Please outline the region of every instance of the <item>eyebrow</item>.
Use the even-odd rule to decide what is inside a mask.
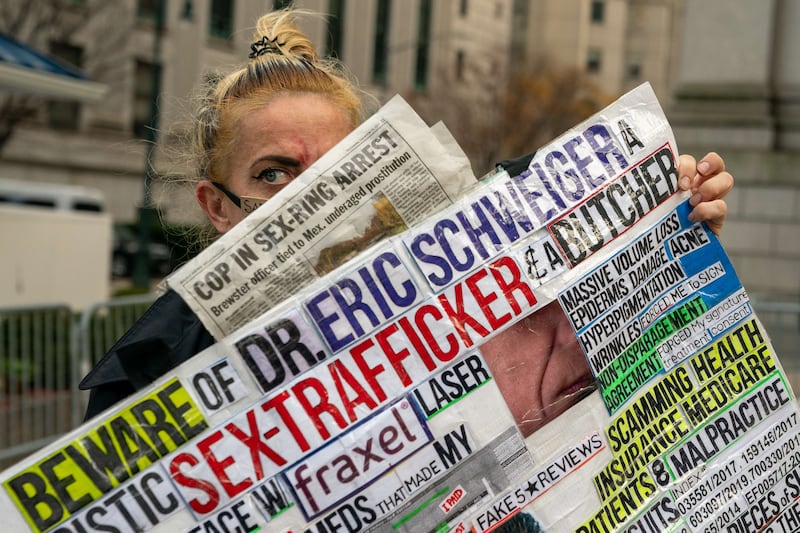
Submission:
[[[271,161],[283,165],[294,167],[301,167],[301,162],[297,159],[283,155],[266,155],[256,159],[250,166],[252,167],[258,164],[263,162],[267,162]]]

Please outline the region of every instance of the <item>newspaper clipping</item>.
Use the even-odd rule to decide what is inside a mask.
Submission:
[[[453,153],[397,99],[325,156],[314,168],[169,280],[220,340],[134,396],[0,474],[0,507],[7,530],[61,533],[175,531],[190,533],[273,531],[319,533],[376,531],[423,532],[786,532],[800,529],[800,437],[796,399],[768,336],[717,237],[705,225],[690,222],[687,198],[677,190],[676,141],[652,91],[646,83],[539,150],[521,176],[499,172],[477,184],[460,154]],[[382,223],[380,236],[365,229]]]
[[[397,234],[450,204],[477,183],[464,152],[450,148],[456,144],[442,125],[429,129],[401,97],[395,97],[331,151],[322,157],[267,204],[205,250],[199,257],[168,278],[168,285],[180,294],[215,338],[219,339],[263,313],[380,240]]]

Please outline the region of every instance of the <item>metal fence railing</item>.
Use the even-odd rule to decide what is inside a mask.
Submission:
[[[9,308],[0,309],[0,469],[11,464],[17,459],[38,449],[81,423],[89,395],[78,389],[79,381],[91,367],[136,320],[153,301],[154,295],[143,295],[115,299],[91,306],[79,314],[62,305]]]
[[[72,385],[71,372],[71,343],[73,331],[73,312],[65,306],[54,306],[0,309],[0,462],[34,451],[56,436],[70,429],[70,402]]]
[[[152,293],[144,295],[127,296],[92,305],[84,310],[77,321],[73,349],[75,356],[74,372],[72,378],[73,388],[76,394],[73,400],[74,407],[71,414],[73,428],[81,423],[88,399],[88,394],[78,390],[78,384],[82,378],[118,339],[123,335],[154,301]]]
[[[790,380],[796,394],[800,394],[800,303],[763,302],[753,301],[753,308],[767,332],[772,342],[773,348]]]
[[[154,296],[149,294],[115,299],[94,305],[77,314],[63,305],[0,309],[0,470],[80,424],[89,394],[78,390],[79,381],[113,344],[153,302]],[[800,391],[800,304],[753,302],[753,306],[773,342],[773,346],[796,391]]]

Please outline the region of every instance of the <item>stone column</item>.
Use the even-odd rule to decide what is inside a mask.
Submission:
[[[800,24],[800,3],[795,0],[778,0],[778,9],[774,42],[775,54],[773,66],[774,70],[774,88],[775,104],[774,109],[776,121],[776,148],[787,151],[800,151],[800,32],[798,28]]]
[[[668,112],[680,152],[701,156],[710,150],[720,152],[737,185],[728,197],[729,215],[721,239],[745,288],[755,300],[800,302],[800,124],[800,13],[800,3],[796,0],[685,0],[685,7],[678,74],[674,84],[673,100]],[[772,333],[780,335],[780,327],[767,325]],[[792,334],[797,335],[796,324]]]
[[[682,49],[671,109],[668,113],[680,151],[700,156],[710,150],[719,151],[737,182],[733,190],[727,197],[728,217],[721,240],[770,337],[796,391],[800,386],[798,306],[800,302],[800,136],[800,25],[800,0],[685,0],[684,30],[680,39]]]
[[[682,142],[695,146],[714,146],[718,151],[722,147],[772,148],[775,141],[775,123],[771,107],[772,87],[771,73],[776,0],[686,0],[683,38],[678,79],[675,85],[675,98],[670,117],[677,136]]]

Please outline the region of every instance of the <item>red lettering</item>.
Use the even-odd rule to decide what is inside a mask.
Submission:
[[[377,404],[368,394],[359,382],[339,359],[333,361],[328,367],[337,390],[338,395],[342,400],[346,413],[351,422],[355,422],[357,418],[354,407],[358,404],[364,404],[370,412],[377,408]],[[349,398],[342,383],[343,379],[355,394],[354,398]]]
[[[522,277],[522,272],[513,258],[505,256],[498,259],[487,268],[474,273],[451,289],[454,302],[449,301],[446,293],[441,293],[438,297],[443,309],[454,325],[457,331],[467,347],[471,347],[474,343],[468,329],[472,330],[476,336],[486,337],[493,331],[497,330],[512,319],[512,315],[507,313],[497,317],[491,308],[491,304],[499,299],[499,294],[494,290],[487,293],[481,290],[479,283],[491,272],[496,285],[516,315],[522,314],[522,306],[515,296],[519,292],[522,298],[527,299],[527,306],[533,306],[537,301],[530,287]],[[469,315],[465,308],[463,286],[468,288],[469,293],[480,309],[481,315],[487,319],[490,330],[479,322],[477,318]],[[510,280],[504,277],[503,270],[511,274]]]
[[[408,387],[412,384],[412,380],[405,369],[401,362],[410,355],[410,351],[404,348],[398,352],[391,345],[388,341],[388,338],[400,329],[394,322],[382,330],[376,333],[375,338],[400,380],[404,387]]]
[[[187,464],[190,468],[196,466],[199,462],[197,458],[188,453],[180,453],[172,459],[169,467],[171,476],[175,482],[182,486],[199,490],[208,495],[208,500],[204,502],[195,497],[188,501],[191,508],[199,514],[205,514],[214,510],[220,502],[218,492],[211,482],[201,479],[196,479],[189,476],[181,471],[181,465]]]
[[[483,293],[478,285],[479,281],[488,275],[487,270],[481,270],[466,279],[466,284],[478,304],[484,315],[488,319],[491,330],[496,330],[513,318],[509,312],[499,317],[496,316],[491,308],[491,303],[499,298],[497,293],[493,291],[487,294]]]
[[[440,504],[440,508],[446,513],[449,513],[461,499],[464,493],[463,489],[458,487]]]
[[[236,485],[233,484],[227,474],[226,469],[235,463],[234,456],[228,456],[221,460],[211,451],[211,446],[223,438],[222,432],[218,430],[207,437],[198,442],[197,449],[205,459],[214,474],[221,483],[226,493],[231,496],[239,493],[252,485],[252,481],[248,478]]]
[[[405,335],[411,343],[415,351],[419,356],[428,371],[432,371],[436,368],[436,364],[431,357],[426,346],[422,341],[410,322],[406,316],[400,318],[397,322]]]
[[[445,293],[440,294],[438,298],[445,312],[453,323],[466,346],[470,347],[474,344],[467,330],[467,326],[471,327],[479,336],[486,337],[490,332],[473,317],[468,314],[464,308],[463,293],[463,285],[460,283],[453,287],[455,302],[455,309],[447,299]],[[467,284],[471,278],[481,272],[471,275],[467,280]]]
[[[278,428],[274,427],[263,433],[264,441],[262,441],[255,415],[254,410],[249,410],[246,414],[250,434],[248,434],[232,422],[226,424],[225,428],[235,437],[248,447],[255,474],[256,480],[260,480],[264,478],[264,471],[260,456],[261,453],[267,456],[272,463],[278,466],[282,466],[286,464],[286,460],[267,445],[265,441],[271,438],[279,432]],[[237,495],[228,491],[227,487],[223,485],[230,498]]]
[[[460,346],[456,336],[451,333],[446,334],[444,337],[448,344],[447,349],[443,349],[439,343],[436,335],[434,335],[429,324],[425,320],[426,316],[432,316],[436,321],[440,321],[444,316],[439,308],[433,305],[426,304],[420,307],[415,314],[414,318],[414,322],[420,332],[428,345],[439,360],[443,362],[447,362],[455,358],[460,353]],[[432,371],[434,367],[428,367]]]
[[[312,420],[321,437],[326,440],[330,437],[330,433],[320,417],[325,413],[329,414],[335,423],[342,429],[346,428],[348,424],[343,417],[336,406],[330,403],[328,396],[328,392],[324,385],[316,378],[310,377],[300,381],[291,387],[293,393],[307,414]],[[316,405],[312,403],[306,395],[307,390],[311,389],[316,393],[317,399]]]
[[[378,402],[380,403],[386,400],[387,396],[383,389],[376,379],[377,375],[385,371],[384,366],[380,364],[370,367],[364,359],[364,352],[371,348],[374,344],[371,339],[365,339],[364,341],[350,349],[349,351],[353,358],[361,373],[371,388]]]
[[[274,396],[262,404],[262,410],[266,412],[273,408],[276,411],[284,424],[286,425],[302,452],[308,451],[310,447],[302,432],[284,405],[285,401],[290,397],[288,391],[285,390]]]
[[[529,307],[533,307],[537,302],[536,298],[527,282],[523,279],[521,271],[516,261],[512,257],[504,256],[499,258],[490,266],[492,274],[498,286],[516,315],[521,314],[522,310],[520,305],[513,295],[514,291],[519,291],[526,300]],[[502,276],[501,267],[505,267],[505,269],[511,273],[511,279],[507,280]]]

